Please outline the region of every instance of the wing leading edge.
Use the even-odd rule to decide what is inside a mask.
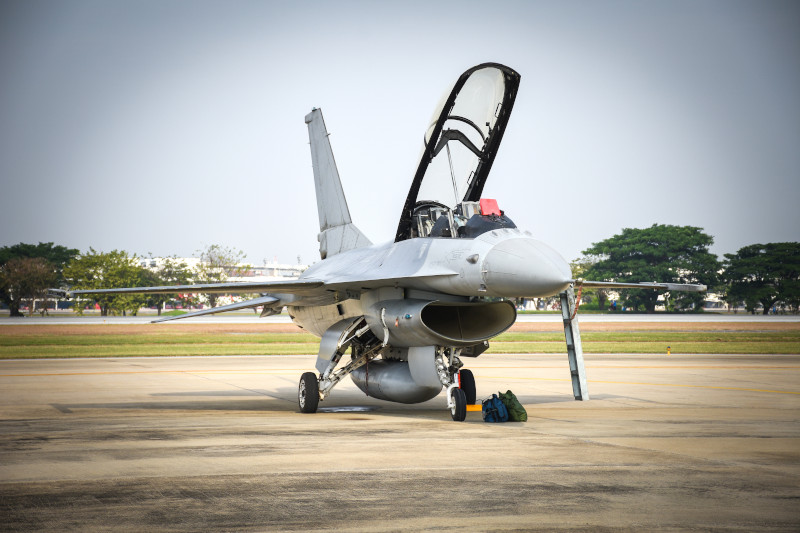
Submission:
[[[152,294],[201,293],[230,294],[246,294],[261,293],[261,296],[248,300],[214,308],[191,312],[178,316],[161,318],[153,321],[157,322],[194,317],[256,307],[265,306],[261,316],[270,315],[270,309],[291,303],[297,298],[317,298],[326,296],[329,292],[322,281],[314,280],[292,280],[290,281],[260,282],[238,282],[184,285],[75,290],[50,289],[49,295],[61,298],[69,298],[74,296],[93,295]]]
[[[260,282],[237,282],[202,284],[163,286],[116,288],[106,289],[66,290],[51,289],[51,295],[68,298],[77,295],[102,294],[160,294],[193,293],[238,294],[269,292],[304,293],[317,292],[313,290],[323,288],[324,282],[316,280],[292,280],[290,281]]]
[[[576,287],[604,289],[623,289],[627,288],[640,289],[648,289],[674,291],[699,292],[705,292],[707,289],[707,285],[697,284],[658,283],[654,282],[630,283],[618,282],[593,281],[578,279],[573,281]]]

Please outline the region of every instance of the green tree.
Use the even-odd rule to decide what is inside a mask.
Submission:
[[[40,242],[36,245],[23,243],[0,248],[0,268],[11,260],[17,258],[41,258],[51,264],[55,272],[55,278],[52,282],[53,285],[63,285],[63,267],[80,252],[76,249],[70,249],[63,246]],[[9,306],[11,316],[22,316],[19,310],[19,301],[8,290],[9,285],[0,281],[0,300]]]
[[[587,279],[587,273],[589,273],[592,266],[602,259],[595,256],[586,256],[573,260],[570,264],[572,275],[574,279]],[[586,303],[590,303],[592,298],[596,297],[598,301],[598,309],[602,311],[605,307],[608,296],[607,290],[601,289],[583,289],[582,294],[582,301]]]
[[[249,268],[241,264],[246,256],[243,252],[234,248],[223,247],[213,243],[200,252],[200,262],[195,271],[195,281],[198,283],[222,283],[232,276],[239,276]],[[206,294],[210,307],[216,307],[217,301],[221,295],[217,294]]]
[[[189,284],[192,280],[192,273],[186,262],[180,260],[176,257],[168,257],[161,260],[156,270],[144,269],[142,282],[142,286],[183,285]],[[158,315],[161,316],[162,308],[164,303],[178,299],[182,300],[185,305],[190,303],[192,299],[190,295],[180,295],[176,293],[175,295],[163,294],[154,294],[146,296],[146,305],[149,307],[157,307]]]
[[[42,314],[47,313],[47,290],[55,284],[57,277],[56,269],[50,262],[40,257],[17,257],[8,261],[0,267],[0,287],[9,296],[11,303],[10,307],[18,311],[25,300],[30,300],[29,315],[33,314],[36,300],[43,300]]]
[[[603,257],[587,270],[585,278],[600,281],[637,282],[699,283],[711,286],[716,283],[719,260],[707,250],[714,240],[697,227],[654,224],[646,229],[624,228],[622,233],[597,243],[582,253]],[[623,302],[625,306],[650,312],[654,312],[658,295],[657,291],[627,289],[624,293]],[[701,309],[704,295],[696,293],[680,293],[673,295],[667,293],[668,307]]]
[[[140,266],[136,255],[129,256],[127,252],[115,250],[108,253],[98,252],[91,248],[89,252],[81,255],[71,261],[64,270],[64,278],[70,285],[72,289],[95,289],[118,288],[142,286],[146,280],[144,273],[145,269]],[[96,295],[92,299],[100,305],[102,317],[119,312],[124,315],[129,312],[135,315],[140,307],[144,306],[147,300],[144,295]],[[78,314],[82,313],[83,305],[77,302],[75,308]]]
[[[763,314],[767,314],[774,305],[782,303],[796,312],[800,301],[800,242],[784,242],[782,243],[754,244],[742,248],[734,254],[725,254],[725,268],[723,276],[728,285],[725,300],[733,305],[743,301],[747,310],[754,314],[759,304],[763,307]]]

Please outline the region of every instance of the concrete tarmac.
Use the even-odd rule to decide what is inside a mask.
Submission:
[[[530,417],[527,423],[485,424],[477,412],[469,412],[465,423],[451,422],[443,395],[421,405],[397,405],[367,398],[348,381],[343,382],[315,415],[298,414],[295,399],[298,375],[313,368],[314,356],[150,358],[0,361],[0,529],[10,531],[149,531],[251,531],[291,530],[392,531],[427,530],[492,531],[625,531],[797,531],[800,527],[800,355],[772,356],[586,355],[591,401],[574,402],[565,355],[486,355],[466,362],[476,375],[479,398],[511,388],[524,404]]]

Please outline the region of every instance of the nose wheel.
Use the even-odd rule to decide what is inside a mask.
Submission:
[[[463,422],[466,417],[466,409],[467,401],[466,396],[463,390],[459,388],[453,388],[451,392],[451,407],[450,407],[452,419],[459,422]]]

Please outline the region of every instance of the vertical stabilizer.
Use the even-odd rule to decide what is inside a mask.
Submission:
[[[352,249],[370,245],[371,243],[352,222],[322,115],[321,110],[316,108],[304,118],[308,126],[320,226],[320,254],[322,259]]]

